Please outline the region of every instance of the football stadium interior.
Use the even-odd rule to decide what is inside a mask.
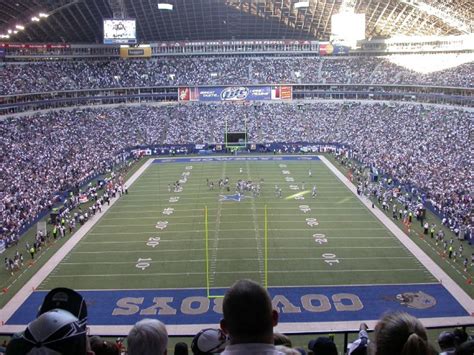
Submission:
[[[469,0],[0,0],[0,253],[5,263],[0,275],[0,354],[58,353],[63,354],[88,354],[85,344],[97,354],[145,354],[145,347],[155,345],[156,354],[206,354],[238,351],[250,354],[473,354],[474,327],[474,3]],[[140,338],[140,330],[158,333],[151,344]]]

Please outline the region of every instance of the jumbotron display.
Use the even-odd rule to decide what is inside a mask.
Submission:
[[[136,19],[105,19],[104,22],[104,44],[133,44],[137,43],[136,32]]]

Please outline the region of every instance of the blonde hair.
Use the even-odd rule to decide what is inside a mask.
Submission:
[[[428,342],[426,330],[418,319],[404,312],[392,312],[384,315],[375,328],[375,341],[373,345],[373,354],[380,355],[429,355],[433,354],[432,349]]]

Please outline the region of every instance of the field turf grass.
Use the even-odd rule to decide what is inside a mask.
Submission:
[[[152,164],[131,187],[128,195],[124,195],[105,215],[41,285],[37,289],[49,289],[60,286],[84,290],[170,288],[205,288],[208,281],[211,289],[230,286],[237,279],[250,278],[265,284],[265,261],[268,267],[268,286],[428,283],[437,281],[419,262],[320,161],[242,161],[238,162],[201,162],[166,164]],[[221,201],[220,195],[232,195],[237,179],[257,181],[263,179],[261,196],[253,198],[245,198],[240,201]],[[206,179],[216,182],[225,176],[230,179],[231,192],[223,191],[217,187],[212,191],[207,187]],[[190,172],[182,192],[168,192],[168,185],[179,179],[184,172]],[[313,185],[317,184],[318,194],[314,200],[310,192],[304,195],[303,201],[290,196],[301,191],[303,181],[305,186],[304,191],[311,191]],[[264,210],[267,206],[268,247],[265,251]],[[208,210],[208,245],[206,258],[205,223],[205,205]],[[282,188],[282,199],[275,195],[275,184]],[[316,218],[318,225],[308,226],[306,218]],[[167,221],[166,227],[157,230],[156,223]],[[305,213],[300,209],[301,204],[311,209]],[[291,190],[289,185],[298,185],[299,190]],[[178,202],[170,202],[172,197],[179,197]],[[286,182],[287,177],[293,178],[295,182]],[[206,266],[210,272],[206,279]],[[312,176],[307,176],[310,168]]]

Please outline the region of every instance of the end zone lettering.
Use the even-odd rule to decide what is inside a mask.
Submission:
[[[137,315],[150,316],[154,315],[171,316],[179,313],[191,316],[203,315],[209,312],[218,314],[222,314],[222,298],[216,298],[210,299],[203,296],[191,296],[183,299],[172,297],[155,297],[151,300],[145,301],[145,297],[125,297],[118,300],[112,314],[114,316],[126,316]],[[298,303],[292,303],[288,298],[283,295],[277,295],[273,296],[272,301],[273,307],[280,313],[300,313],[304,312],[317,313],[332,311],[333,306],[336,312],[354,312],[362,310],[364,307],[361,300],[357,295],[348,293],[339,293],[331,296],[331,298],[322,294],[306,294],[301,296]]]

